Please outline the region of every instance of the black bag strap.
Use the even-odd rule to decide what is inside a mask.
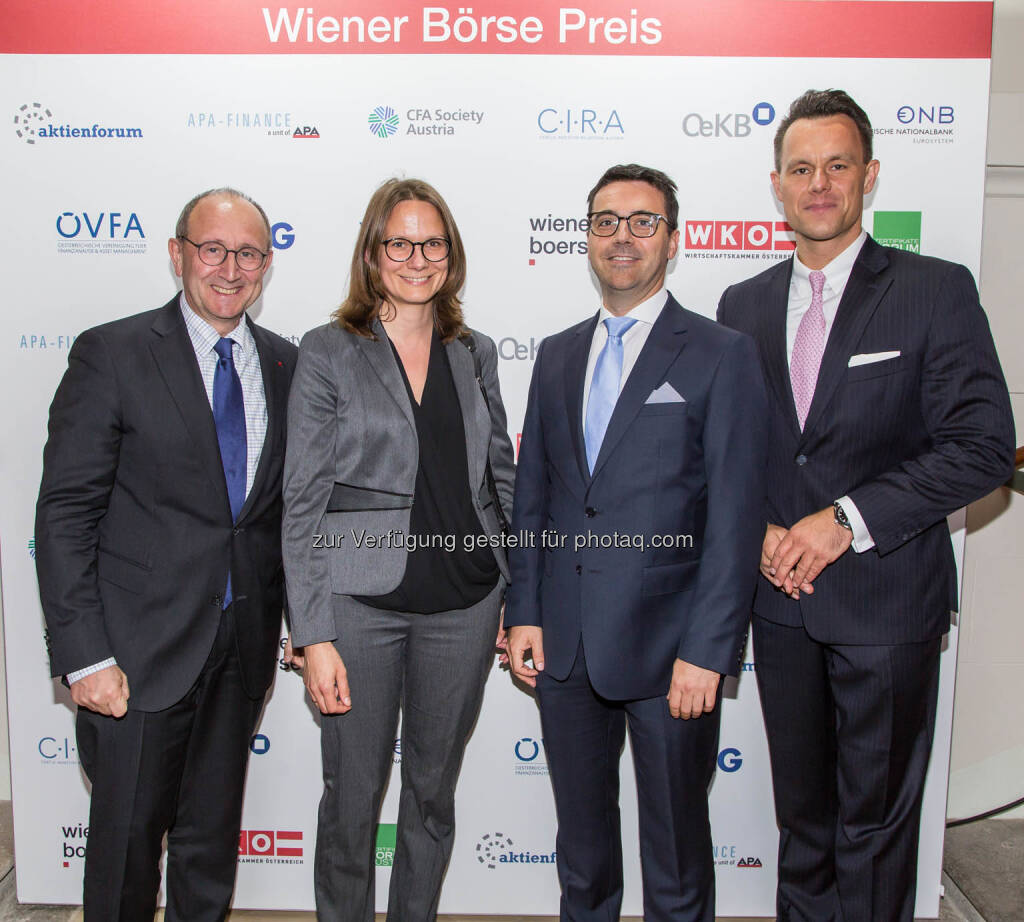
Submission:
[[[504,512],[497,490],[490,461],[488,444],[488,450],[485,471],[485,479],[496,513],[501,533],[506,536],[510,533],[510,524]],[[461,339],[462,343],[466,346],[470,353],[474,364],[474,373],[490,419],[490,403],[482,377],[481,362],[475,339],[472,333],[467,333]]]

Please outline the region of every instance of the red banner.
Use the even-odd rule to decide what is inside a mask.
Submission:
[[[453,54],[547,54],[871,58],[990,58],[993,2],[841,0],[588,0],[587,5],[563,6],[544,0],[488,0],[470,7],[382,0],[336,0],[305,6],[263,4],[249,0],[216,0],[187,4],[179,0],[45,0],[6,0],[0,52],[50,54]]]

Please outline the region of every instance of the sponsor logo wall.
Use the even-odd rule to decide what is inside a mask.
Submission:
[[[597,287],[587,268],[586,194],[607,165],[635,160],[665,169],[679,184],[681,244],[667,284],[683,305],[712,317],[723,288],[792,255],[795,239],[769,186],[773,135],[791,99],[808,87],[843,86],[873,118],[881,178],[866,207],[865,226],[883,243],[963,262],[978,272],[992,3],[922,2],[910,26],[898,3],[853,1],[848,14],[877,28],[835,29],[833,3],[809,4],[798,18],[785,0],[745,0],[747,20],[695,1],[573,8],[514,1],[488,12],[352,0],[341,14],[233,0],[208,7],[195,22],[128,0],[112,26],[69,0],[17,7],[0,38],[0,110],[9,116],[0,185],[12,230],[4,246],[7,290],[0,319],[5,450],[0,456],[0,524],[19,899],[24,902],[79,902],[89,791],[77,756],[72,705],[65,689],[48,679],[44,631],[34,579],[33,515],[49,403],[77,334],[95,324],[162,305],[176,287],[165,246],[181,206],[198,190],[228,184],[244,189],[267,208],[277,253],[254,319],[293,341],[326,319],[344,294],[351,251],[366,202],[379,181],[394,175],[423,177],[441,189],[459,223],[469,257],[464,309],[471,325],[495,339],[511,437],[517,444],[533,362],[542,339],[597,310]],[[456,842],[439,911],[552,915],[557,905],[554,809],[536,703],[495,666],[466,756],[458,794]],[[298,677],[282,665],[251,748],[235,907],[311,910],[316,811],[321,789],[318,727]],[[756,690],[754,651],[747,650],[739,680],[726,683],[721,744],[711,798],[720,915],[772,915],[777,845],[766,744]],[[939,724],[925,807],[917,916],[937,913],[956,643],[955,628],[943,661]],[[396,842],[402,729],[394,728],[393,771],[376,834],[377,907],[384,909]],[[635,794],[628,746],[623,759],[624,915],[641,914]]]

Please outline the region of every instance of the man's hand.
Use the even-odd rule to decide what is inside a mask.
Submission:
[[[686,662],[677,658],[674,663],[672,678],[667,696],[671,717],[685,719],[698,718],[704,713],[711,713],[716,705],[718,685],[721,677],[719,673]]]
[[[500,651],[499,664],[503,666],[509,663],[507,632],[504,627],[503,619],[505,607],[502,602],[499,620],[499,624],[495,644],[495,648]]]
[[[283,659],[284,663],[299,672],[303,669],[305,657],[301,647],[297,648],[293,647],[290,634],[289,632],[285,645],[283,653]]]
[[[323,714],[342,714],[348,712],[352,705],[347,677],[347,671],[341,658],[332,642],[321,642],[305,646],[303,680],[313,702]]]
[[[804,584],[812,584],[825,567],[840,557],[852,544],[853,537],[852,532],[836,523],[834,510],[831,506],[800,520],[789,530],[776,547],[769,563],[769,578],[772,583],[790,595],[799,590],[808,591]]]
[[[536,687],[536,676],[544,669],[543,630],[536,626],[515,626],[508,629],[507,649],[513,675],[531,687]],[[526,651],[531,651],[534,668],[527,666],[525,660]]]
[[[771,568],[771,561],[779,544],[787,534],[787,529],[768,522],[763,543],[760,565],[760,571],[762,575],[779,588],[781,588],[781,582],[776,581],[774,572]],[[801,591],[811,595],[814,590],[810,581],[806,581],[789,593],[792,598],[798,599]]]
[[[79,679],[70,685],[71,696],[76,705],[89,709],[101,714],[120,718],[126,713],[129,694],[128,681],[123,671],[115,664]]]

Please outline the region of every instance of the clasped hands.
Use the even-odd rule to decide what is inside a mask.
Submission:
[[[802,518],[789,529],[769,523],[764,538],[759,571],[775,586],[793,599],[799,599],[801,593],[812,594],[814,590],[813,582],[827,566],[840,557],[852,544],[853,536],[851,531],[835,522],[834,508],[830,507]]]

